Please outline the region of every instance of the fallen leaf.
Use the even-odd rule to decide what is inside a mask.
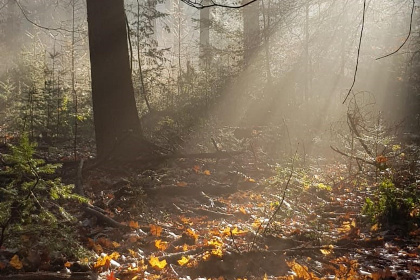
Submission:
[[[151,256],[149,260],[149,263],[154,269],[161,270],[166,267],[167,263],[166,260],[159,261],[159,258],[157,257]]]
[[[332,245],[330,245],[322,249],[320,249],[320,250],[323,255],[328,255],[332,253],[333,251],[334,246]]]
[[[151,224],[150,227],[150,231],[152,235],[156,236],[160,236],[162,231],[162,227],[155,225]]]
[[[193,168],[193,170],[197,173],[199,173],[201,168],[199,167],[201,166],[195,165]]]
[[[193,240],[197,240],[199,236],[198,236],[193,229],[188,228],[186,231],[186,234],[191,237],[195,239]]]
[[[208,176],[212,174],[211,173],[209,170],[204,170],[203,174]]]
[[[23,265],[21,261],[20,260],[18,255],[14,255],[10,261],[9,264],[14,268],[19,270],[23,268]]]
[[[242,236],[246,235],[248,231],[244,230],[239,230],[236,226],[231,232],[232,235],[238,236]]]
[[[177,185],[177,186],[182,187],[184,187],[188,185],[189,184],[184,181],[180,181],[182,182],[178,182]]]
[[[114,277],[114,273],[112,270],[109,275],[106,276],[106,280],[116,280],[115,275]]]
[[[371,226],[370,230],[371,232],[375,232],[378,231],[379,226],[378,225],[377,223],[375,224],[372,226]]]
[[[242,205],[239,209],[240,212],[244,214],[247,214],[247,211],[246,210]]]
[[[139,226],[138,222],[136,222],[132,220],[129,222],[129,227],[134,229],[138,229],[139,227]]]
[[[159,239],[160,240],[155,240],[155,247],[160,250],[163,251],[165,251],[166,250],[168,246],[168,242],[164,241],[163,241]]]
[[[67,261],[64,265],[64,266],[68,268],[71,267],[71,263]]]
[[[188,263],[189,262],[189,258],[188,258],[184,256],[179,260],[177,261],[179,265],[183,266],[184,265]]]

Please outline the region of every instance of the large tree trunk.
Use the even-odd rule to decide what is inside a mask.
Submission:
[[[97,154],[99,158],[107,157],[116,150],[124,138],[128,134],[135,135],[140,137],[141,133],[140,123],[136,107],[130,69],[126,27],[124,5],[124,0],[87,0],[87,5],[89,40],[91,68],[93,108],[96,139]]]

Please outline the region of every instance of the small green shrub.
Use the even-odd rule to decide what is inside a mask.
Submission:
[[[378,186],[374,198],[366,198],[362,213],[368,216],[371,222],[390,223],[398,223],[407,222],[411,220],[419,218],[420,190],[413,184],[403,187],[397,187],[390,179],[384,179]]]
[[[29,142],[28,135],[23,135],[20,140],[19,144],[10,146],[10,154],[3,155],[6,165],[0,173],[6,180],[5,186],[0,186],[0,247],[5,245],[22,248],[37,244],[51,250],[55,248],[66,248],[71,250],[76,243],[69,228],[75,221],[74,217],[64,209],[64,205],[71,200],[82,202],[86,201],[83,197],[72,193],[73,185],[62,185],[60,178],[54,178],[55,170],[60,166],[56,164],[45,164],[44,160],[34,158],[36,143]]]

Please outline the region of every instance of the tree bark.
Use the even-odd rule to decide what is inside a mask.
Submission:
[[[125,18],[124,4],[124,0],[87,0],[88,29],[91,67],[92,93],[94,119],[97,153],[98,158],[106,157],[115,150],[120,143],[121,139],[129,133],[141,137],[141,129],[135,101],[130,69]]]

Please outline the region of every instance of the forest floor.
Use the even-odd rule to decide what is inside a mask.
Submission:
[[[384,226],[368,221],[366,216],[361,214],[365,199],[373,194],[377,184],[362,174],[349,174],[347,165],[335,162],[323,163],[294,159],[283,165],[270,164],[248,152],[243,154],[221,158],[200,159],[196,158],[170,159],[156,165],[145,167],[144,163],[114,163],[97,167],[83,173],[83,192],[94,208],[89,212],[74,203],[70,212],[79,220],[78,231],[80,241],[93,255],[89,258],[77,260],[54,256],[40,256],[31,272],[22,273],[5,264],[0,279],[168,279],[420,279],[420,229],[412,224],[409,228],[402,223]],[[75,177],[76,164],[63,167],[63,178],[72,181]],[[3,248],[2,259],[7,260],[15,254]],[[27,267],[34,266],[28,254],[24,262]],[[418,169],[415,183],[419,186]]]

